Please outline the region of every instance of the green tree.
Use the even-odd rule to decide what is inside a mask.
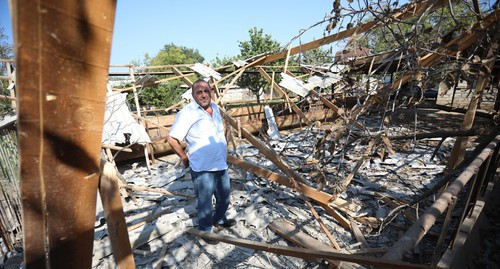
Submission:
[[[215,68],[224,66],[229,63],[229,64],[234,61],[239,59],[240,58],[237,54],[236,56],[225,56],[221,58],[217,56],[216,56],[215,60],[213,60],[211,64]]]
[[[250,40],[246,41],[239,41],[240,53],[240,59],[247,59],[264,53],[275,52],[279,51],[280,47],[279,42],[273,40],[271,36],[267,34],[264,35],[262,29],[258,29],[255,27],[249,30],[249,34]],[[253,92],[256,96],[259,103],[260,101],[259,94],[264,88],[269,88],[269,84],[260,74],[256,73],[244,73],[238,81],[238,85],[241,87],[247,88]],[[284,62],[284,60],[280,60],[269,64],[276,65],[282,65]],[[257,71],[254,67],[247,71]]]
[[[164,65],[183,64],[190,64],[200,62],[200,63],[204,61],[204,57],[195,49],[188,48],[181,46],[177,46],[172,43],[166,45],[161,49],[157,55],[149,59],[148,55],[146,55],[146,64],[150,66]]]
[[[305,51],[299,55],[299,60],[302,64],[315,65],[321,65],[325,63],[331,63],[333,62],[333,58],[331,54],[331,51],[326,50],[320,47],[318,48],[317,48]]]
[[[139,95],[139,102],[141,106],[161,108],[166,108],[177,102],[182,98],[180,96],[185,89],[181,88],[182,80],[177,79],[175,80],[171,80],[166,83],[158,84],[144,88]],[[143,62],[148,66],[157,66],[181,64],[188,64],[201,63],[204,61],[204,57],[198,52],[198,50],[175,45],[171,43],[166,45],[152,58],[147,53]],[[193,75],[189,78],[193,81],[196,79],[196,75]],[[134,102],[128,102],[133,109],[135,106]],[[156,77],[159,79],[165,78],[161,76]],[[184,72],[180,66],[179,68],[177,68]]]
[[[472,10],[468,7],[466,3],[460,2],[451,9],[447,6],[432,12],[424,14],[422,17],[412,17],[398,23],[386,24],[382,27],[369,32],[365,36],[357,45],[360,46],[369,47],[373,53],[387,52],[397,49],[421,48],[431,50],[449,41],[457,34],[465,30],[474,23],[475,16]],[[383,13],[372,12],[372,15],[367,17],[365,21],[370,21],[374,19],[384,19]]]
[[[7,42],[7,37],[4,32],[4,28],[2,27],[0,27],[0,59],[12,59],[13,57],[13,46]]]
[[[4,28],[0,27],[0,59],[13,59],[13,46],[7,42],[7,37],[4,32]],[[6,100],[0,99],[0,116],[12,111],[11,104],[11,100]],[[8,85],[7,81],[2,80],[0,83],[0,95],[5,95],[9,96],[10,94],[9,90],[7,89]],[[7,70],[6,63],[0,63],[0,75],[6,76]]]

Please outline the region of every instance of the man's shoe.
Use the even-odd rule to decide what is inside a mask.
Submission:
[[[216,227],[220,227],[229,228],[237,224],[236,220],[232,219],[229,219],[224,222],[225,223],[220,224],[218,223],[214,223],[215,228]]]

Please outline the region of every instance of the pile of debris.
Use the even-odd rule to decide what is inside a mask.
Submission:
[[[451,137],[443,142],[438,138],[381,142],[384,147],[377,149],[359,134],[351,136],[351,140],[342,142],[345,147],[329,147],[328,143],[321,143],[331,130],[324,124],[319,128],[309,128],[287,132],[281,131],[281,138],[267,141],[277,154],[313,188],[320,192],[333,193],[337,202],[333,205],[347,223],[340,222],[317,204],[313,204],[298,191],[255,174],[250,170],[246,171],[235,165],[229,165],[232,182],[231,203],[227,217],[237,219],[237,225],[228,229],[216,228],[215,233],[258,243],[266,243],[275,246],[301,246],[323,251],[329,250],[347,254],[362,254],[374,257],[382,255],[416,219],[419,213],[418,208],[407,208],[403,207],[433,187],[442,178],[445,165],[455,141]],[[175,154],[161,158],[149,168],[143,163],[124,164],[118,168],[129,192],[124,194],[124,210],[136,266],[140,268],[179,268],[202,267],[217,268],[250,267],[273,268],[322,268],[329,260],[296,258],[224,243],[211,245],[186,231],[197,227],[196,202],[189,172],[181,166]],[[106,268],[115,266],[102,209],[97,209],[93,264],[93,268]],[[280,171],[252,145],[241,139],[231,153],[232,158],[237,158],[278,175]],[[414,133],[414,129],[403,126],[383,129],[392,136]],[[434,247],[423,249],[415,263],[429,262],[434,252]],[[366,119],[363,125],[372,126],[369,131],[376,132],[379,121]],[[361,266],[343,262],[344,268],[355,268]],[[430,233],[435,241],[439,232]],[[432,202],[434,195],[422,200]],[[419,122],[424,129],[426,122]],[[316,247],[303,245],[308,242]]]

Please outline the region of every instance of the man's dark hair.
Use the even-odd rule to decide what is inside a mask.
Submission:
[[[208,87],[211,88],[209,83],[206,81],[202,79],[199,79],[195,81],[192,85],[192,89],[194,90],[198,85],[198,84],[203,83],[205,83],[210,86]]]

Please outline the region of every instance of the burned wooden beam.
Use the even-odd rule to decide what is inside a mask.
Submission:
[[[382,22],[377,20],[371,21],[343,31],[333,34],[329,36],[294,47],[287,51],[283,51],[267,56],[263,59],[259,59],[262,64],[272,62],[284,58],[287,54],[294,55],[301,52],[311,50],[336,41],[353,36],[354,35],[363,33],[370,30],[376,29],[392,22],[398,21],[412,16],[416,16],[428,9],[433,10],[449,3],[449,1],[443,0],[436,1],[426,0],[412,3],[400,10],[394,12],[394,15],[390,16],[387,21]],[[450,2],[457,2],[454,0]]]
[[[375,258],[352,254],[346,254],[327,251],[314,250],[303,248],[275,245],[243,239],[236,238],[225,235],[205,232],[192,228],[186,231],[193,235],[243,247],[251,249],[263,251],[310,260],[322,259],[343,261],[370,265],[380,266],[384,268],[432,268],[425,265],[407,263],[405,262],[385,260],[380,258]]]
[[[298,183],[297,185],[300,190],[303,194],[321,204],[328,205],[330,204],[339,210],[351,216],[355,216],[357,211],[359,210],[359,207],[353,205],[339,197],[334,197],[333,195],[323,192],[317,190],[304,184]],[[228,162],[236,165],[257,175],[268,179],[288,187],[296,191],[296,189],[288,177],[284,176],[278,174],[243,160],[232,156],[233,155],[228,155]],[[347,224],[347,229],[349,226]]]
[[[176,68],[175,67],[171,67],[171,68],[175,75],[179,76],[186,84],[191,85],[192,85],[192,81],[186,76],[185,77],[184,72],[182,72]]]
[[[388,137],[389,139],[394,140],[415,139],[417,140],[431,138],[442,138],[453,137],[470,136],[474,136],[482,134],[481,130],[475,129],[468,129],[470,130],[448,131],[438,131],[426,133],[421,133],[405,135],[389,136]]]
[[[295,226],[286,221],[281,219],[282,220],[275,220],[268,225],[268,228],[277,233],[289,241],[290,241],[296,245],[302,247],[309,249],[321,251],[326,251],[337,252],[339,251],[326,244],[318,240],[313,238],[301,231]],[[328,261],[337,267],[341,267],[341,262],[336,260],[330,259]]]
[[[141,186],[127,185],[121,182],[120,187],[125,188],[131,190],[137,191],[150,192],[163,194],[167,195],[176,196],[188,197],[190,198],[194,197],[194,195],[185,193],[173,192],[168,191],[161,188],[154,188]]]

